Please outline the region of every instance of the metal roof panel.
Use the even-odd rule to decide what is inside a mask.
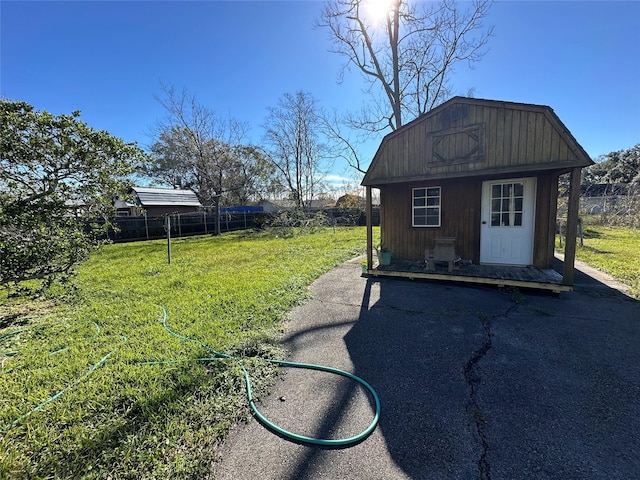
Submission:
[[[177,206],[188,206],[203,207],[193,190],[170,189],[139,187],[133,187],[132,191],[137,195],[139,203],[142,207],[149,206],[166,206],[170,205]]]

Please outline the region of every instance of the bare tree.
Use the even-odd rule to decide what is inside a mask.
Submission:
[[[325,146],[321,143],[319,138],[321,122],[315,100],[311,94],[299,91],[295,94],[286,93],[280,99],[277,107],[271,107],[264,126],[265,132],[266,155],[271,161],[279,173],[288,190],[291,197],[297,208],[303,209],[309,205],[317,191],[320,169],[320,164],[325,154]]]
[[[352,128],[350,124],[349,117],[334,110],[330,113],[326,112],[321,112],[321,129],[325,138],[327,139],[327,147],[332,158],[344,160],[349,167],[353,168],[357,172],[361,174],[366,174],[365,160],[359,151],[357,146],[365,143],[373,136],[372,132]]]
[[[491,0],[474,0],[470,3],[447,0],[436,2],[417,2],[409,0],[386,0],[387,7],[381,16],[372,14],[373,0],[329,0],[325,5],[318,24],[329,29],[334,52],[344,57],[345,63],[342,70],[354,67],[361,72],[368,86],[367,91],[374,100],[348,119],[351,126],[377,133],[389,127],[394,130],[402,126],[406,118],[414,119],[450,97],[449,77],[460,62],[475,63],[482,57],[492,29],[480,31],[491,4]]]
[[[196,98],[185,90],[178,93],[173,87],[162,85],[164,96],[156,98],[167,114],[165,119],[158,122],[153,133],[157,139],[151,148],[153,160],[142,166],[141,171],[148,176],[159,179],[176,187],[193,189],[204,206],[214,206],[219,220],[221,200],[225,194],[239,188],[238,182],[242,180],[233,174],[242,168],[237,164],[242,161],[237,153],[247,129],[246,125],[234,119],[225,120],[219,117],[211,110],[197,102]]]

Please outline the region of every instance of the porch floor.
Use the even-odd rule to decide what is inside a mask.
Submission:
[[[511,286],[526,288],[549,290],[555,293],[574,290],[571,286],[562,284],[562,275],[552,269],[542,269],[534,267],[528,267],[493,265],[460,265],[449,272],[446,265],[436,265],[435,271],[426,270],[424,262],[394,259],[390,265],[382,266],[378,265],[365,273],[375,276],[401,277],[415,279],[441,280],[455,282],[496,285],[500,287]]]

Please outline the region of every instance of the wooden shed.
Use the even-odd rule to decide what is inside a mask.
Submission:
[[[581,169],[594,163],[550,107],[502,101],[455,97],[384,137],[362,182],[367,191],[367,209],[371,210],[372,188],[380,189],[381,245],[392,252],[390,265],[374,265],[372,251],[376,248],[370,223],[367,228],[368,273],[373,274],[543,288],[555,291],[570,290],[574,279],[575,237],[579,202]],[[559,175],[570,172],[565,256],[562,276],[553,269]],[[447,268],[439,267],[445,261]]]

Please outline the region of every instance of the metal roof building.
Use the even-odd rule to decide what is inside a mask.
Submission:
[[[131,191],[136,197],[136,205],[144,209],[149,216],[163,215],[173,213],[183,213],[199,211],[203,208],[195,193],[191,190],[139,187],[132,187]]]

